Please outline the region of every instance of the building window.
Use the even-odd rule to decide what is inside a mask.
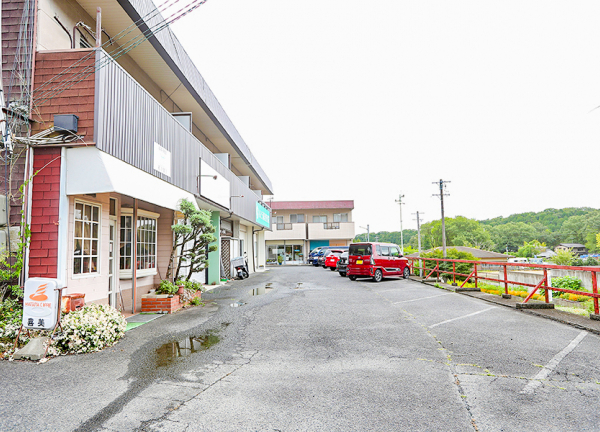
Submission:
[[[305,219],[304,218],[304,214],[291,214],[290,217],[290,223],[304,223]]]
[[[336,222],[348,222],[348,213],[342,213],[340,214],[334,214],[333,217],[333,221]]]
[[[138,210],[138,214],[136,226],[137,244],[136,250],[137,258],[136,274],[140,277],[156,274],[157,226],[157,220],[159,215],[154,213]],[[122,209],[120,229],[120,277],[125,278],[132,278],[133,251],[132,247],[133,235],[133,218],[132,209]]]
[[[81,202],[75,202],[74,215],[74,241],[73,264],[73,275],[93,274],[98,272],[98,262],[100,231],[100,206]]]
[[[313,216],[312,219],[313,223],[326,223],[327,221],[327,217],[326,215],[323,215],[319,216]]]

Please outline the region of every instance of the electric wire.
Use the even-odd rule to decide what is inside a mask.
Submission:
[[[138,27],[139,24],[154,17],[172,6],[180,0],[168,0],[163,3],[127,27],[125,28],[102,44],[101,47],[112,44],[121,39]],[[60,77],[69,72],[68,71],[77,66],[93,55],[94,50],[59,73],[36,89],[38,91],[52,83],[55,79]],[[174,4],[169,5],[172,1]]]
[[[93,73],[135,48],[169,26],[169,25],[185,16],[206,2],[208,0],[194,0],[169,16],[132,39],[128,40],[124,46],[120,46],[109,53],[100,60],[95,60],[94,64],[86,67],[72,76],[57,83],[57,85],[34,98],[35,105],[38,107],[42,105],[59,94],[87,78]],[[95,54],[96,50],[94,50],[63,71],[58,75],[63,75]],[[114,37],[107,41],[104,45],[122,38],[134,30],[133,29],[116,39]],[[170,6],[178,2],[180,0],[175,0]],[[42,86],[35,91],[37,92]]]
[[[71,77],[60,82],[54,88],[39,96],[35,100],[37,107],[42,105],[52,98],[82,81],[98,70],[130,51],[153,36],[160,31],[168,27],[169,24],[174,22],[206,2],[208,0],[194,0],[194,1],[178,11],[169,16],[167,21],[162,21],[153,27],[149,27],[146,31],[131,40],[129,40],[125,46],[117,48],[111,52],[100,61],[96,60],[93,65],[88,66]],[[96,53],[93,50],[92,54]],[[80,76],[81,78],[76,81]]]

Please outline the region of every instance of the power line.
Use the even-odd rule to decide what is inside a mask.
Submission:
[[[57,83],[55,87],[51,88],[35,98],[36,106],[38,107],[87,78],[93,73],[121,56],[126,54],[137,46],[151,38],[174,22],[180,19],[206,2],[208,0],[194,0],[155,25],[150,27],[139,35],[127,41],[125,45],[117,48],[100,60],[95,60],[93,66],[88,66],[72,76]],[[67,74],[69,70],[95,55],[96,50],[94,50],[63,71],[59,75]],[[116,39],[112,38],[103,45],[114,42],[123,38],[133,30],[132,28],[130,31]],[[46,83],[35,91],[38,92]],[[160,12],[155,10],[154,16]],[[140,19],[134,24],[142,21]]]

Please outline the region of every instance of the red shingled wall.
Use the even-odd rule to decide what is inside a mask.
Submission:
[[[13,82],[12,94],[9,95],[10,89],[11,74],[14,67],[15,55],[17,51],[19,33],[25,0],[2,0],[2,59],[1,77],[6,98],[12,98],[20,93],[17,83]],[[19,155],[14,162],[12,167],[5,177],[4,166],[0,170],[0,190],[3,195],[7,188],[5,178],[9,176],[9,195],[11,196],[10,205],[10,224],[19,226],[21,218],[21,195],[19,188],[23,182],[25,170],[25,154],[18,145],[15,149],[15,154]],[[30,22],[33,23],[33,16]]]
[[[83,135],[86,142],[93,142],[95,79],[94,67],[95,57],[91,49],[84,50],[74,50],[50,52],[38,52],[36,56],[34,88],[38,89],[47,82],[81,59],[86,58],[81,63],[65,74],[58,80],[44,87],[42,92],[34,90],[34,99],[37,104],[41,102],[42,93],[56,88],[58,81],[74,78],[66,86],[65,90],[53,95],[51,100],[36,106],[40,114],[34,118],[42,123],[34,127],[34,131],[42,130],[53,126],[53,114],[74,114],[78,116],[78,135]],[[92,67],[91,71],[84,72],[86,67]]]
[[[57,278],[57,268],[59,216],[61,154],[61,148],[40,148],[35,150],[33,164],[35,172],[39,170],[38,174],[33,179],[32,189],[31,226],[31,237],[29,261],[29,277],[44,277]]]

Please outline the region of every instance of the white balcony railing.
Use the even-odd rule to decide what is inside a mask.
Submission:
[[[353,239],[355,235],[355,229],[354,222],[332,222],[328,223],[308,223],[308,240],[333,239]]]
[[[265,232],[265,240],[306,240],[307,236],[306,223],[281,223],[277,224],[272,224],[273,232]]]

